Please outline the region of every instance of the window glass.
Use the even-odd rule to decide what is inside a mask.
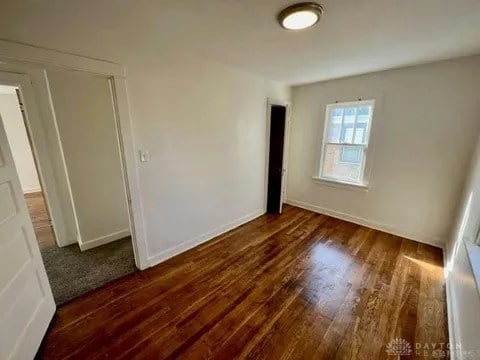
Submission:
[[[363,154],[363,148],[358,146],[358,149],[346,149],[346,145],[339,145],[327,144],[325,151],[325,157],[323,167],[323,176],[327,178],[340,180],[350,182],[358,182],[361,180],[362,168],[361,158]]]
[[[327,123],[325,127],[327,134],[322,147],[322,160],[320,177],[332,180],[357,184],[364,184],[364,169],[366,161],[365,157],[367,148],[371,121],[373,113],[373,101],[361,101],[357,104],[353,103],[328,105],[327,110]]]
[[[329,124],[330,124],[328,132],[328,142],[330,142],[335,143],[340,142],[340,137],[342,125],[343,109],[339,108],[335,109],[331,109],[333,110],[330,112],[330,120]]]

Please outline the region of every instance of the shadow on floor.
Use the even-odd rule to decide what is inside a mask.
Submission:
[[[60,248],[56,246],[45,247],[41,249],[42,256],[53,293],[56,304],[61,305],[77,297],[103,285],[113,280],[124,276],[137,270],[135,264],[131,238],[129,237],[89,250],[81,252],[77,244],[66,247]]]

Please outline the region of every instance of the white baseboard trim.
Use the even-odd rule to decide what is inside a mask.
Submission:
[[[61,248],[62,248],[75,244],[80,244],[80,243],[77,238],[73,237],[68,237],[70,238],[67,238],[66,242],[61,244],[61,245],[57,243],[57,246]]]
[[[130,236],[130,229],[120,231],[116,232],[87,241],[79,241],[79,246],[81,250],[81,251],[85,251],[114,241]]]
[[[22,189],[24,194],[29,194],[39,192],[43,191],[42,190],[39,186],[38,188],[28,188]]]
[[[318,213],[326,215],[346,221],[378,230],[426,244],[443,249],[443,245],[444,241],[442,239],[432,236],[404,230],[389,225],[348,214],[334,210],[321,207],[311,204],[291,199],[287,199],[285,203]]]
[[[186,241],[172,248],[163,251],[155,255],[148,257],[149,266],[154,266],[168,259],[199,245],[235,228],[248,222],[264,214],[265,213],[264,209],[260,209],[255,211],[240,218],[230,222],[204,234],[197,237],[191,240]]]

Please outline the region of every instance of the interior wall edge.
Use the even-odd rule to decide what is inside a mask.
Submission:
[[[443,250],[444,248],[445,240],[433,235],[426,234],[422,234],[412,231],[404,229],[400,229],[397,227],[353,215],[322,207],[297,200],[286,198],[288,199],[284,202],[290,205],[298,207],[318,213],[336,218],[353,223],[398,236],[412,240],[439,248]]]
[[[449,276],[447,265],[448,253],[447,255],[448,249],[443,252],[444,267],[445,283],[445,291],[447,310],[447,320],[449,340],[450,349],[455,349],[459,343],[457,337],[458,331],[456,328],[456,318],[454,315],[454,310],[456,307],[455,297],[453,293],[451,280]],[[450,360],[460,360],[460,359],[455,352],[450,352]]]
[[[293,83],[289,85],[292,89],[304,87],[313,86],[320,83],[325,84],[331,82],[336,82],[342,80],[346,80],[354,78],[359,78],[368,76],[373,75],[380,75],[383,73],[387,73],[395,71],[399,71],[407,69],[444,63],[459,60],[467,60],[471,58],[480,58],[480,54],[471,54],[467,55],[463,55],[451,57],[430,61],[421,62],[405,65],[401,65],[388,68],[382,70],[372,71],[368,71],[344,76],[336,77],[329,78],[306,82]]]
[[[214,229],[197,237],[165,250],[157,254],[148,257],[148,262],[150,267],[154,266],[190,249],[195,247],[227,232],[232,230],[261,216],[267,212],[262,208],[257,210],[232,221]]]

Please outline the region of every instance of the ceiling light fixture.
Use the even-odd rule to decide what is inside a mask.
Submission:
[[[280,12],[277,17],[278,21],[282,27],[288,30],[300,30],[308,28],[313,26],[319,22],[320,18],[323,13],[323,8],[320,4],[312,2],[304,2],[289,6]]]

